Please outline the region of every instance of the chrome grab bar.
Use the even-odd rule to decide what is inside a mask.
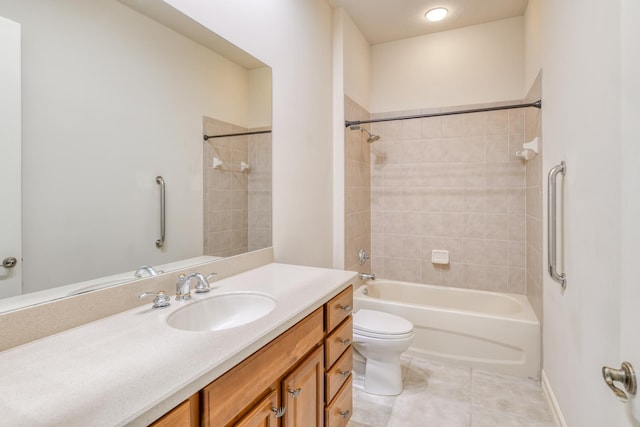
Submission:
[[[162,176],[157,176],[156,181],[160,186],[160,231],[161,235],[160,239],[156,240],[155,244],[157,248],[161,248],[164,244],[165,240],[165,204],[166,200],[165,187],[165,182]]]
[[[552,279],[561,284],[562,288],[566,289],[566,273],[558,273],[556,269],[556,211],[556,178],[559,173],[565,176],[566,170],[566,164],[564,160],[561,163],[550,170],[548,176],[548,202],[547,207],[548,229],[548,270]]]

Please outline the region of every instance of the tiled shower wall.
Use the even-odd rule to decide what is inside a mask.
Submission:
[[[524,162],[513,155],[525,141],[525,110],[519,109],[441,117],[372,123],[372,133],[381,135],[381,140],[371,147],[371,219],[372,269],[378,275],[385,278],[430,284],[527,294],[526,263],[526,187]],[[448,265],[432,264],[431,259],[432,249],[449,250],[450,261]],[[373,118],[429,113],[437,110],[422,110],[375,114]],[[474,108],[479,106],[462,106],[454,109]]]
[[[204,254],[224,257],[246,252],[248,247],[248,173],[239,171],[240,162],[248,162],[248,137],[244,136],[209,139],[204,144],[203,162],[204,191]],[[231,133],[246,132],[245,128],[211,118],[205,117],[203,125],[205,134],[214,135]],[[223,161],[223,165],[217,169],[212,168],[214,156]]]
[[[538,318],[542,323],[542,276],[544,271],[542,257],[542,179],[542,163],[541,110],[530,108],[525,111],[525,141],[530,141],[538,136],[540,154],[526,162],[526,243],[527,269],[526,273],[527,287],[527,296]],[[540,73],[532,86],[526,99],[527,103],[541,99],[541,76]]]
[[[248,155],[250,170],[248,177],[248,250],[251,251],[272,246],[272,134],[264,134],[252,135],[248,136]],[[265,130],[263,129],[251,129],[255,130]]]
[[[345,263],[345,269],[353,271],[369,272],[371,266],[367,264],[360,266],[358,262],[358,253],[360,249],[365,249],[371,256],[371,224],[370,169],[370,145],[366,141],[365,134],[359,130],[351,130],[347,128],[345,132]],[[345,116],[350,120],[368,120],[370,116],[368,112],[354,101],[345,96]],[[362,125],[365,129],[370,130],[370,125]]]
[[[272,241],[271,220],[271,134],[254,135],[209,139],[204,145],[203,161],[204,191],[204,254],[224,257],[270,246]],[[215,119],[204,117],[204,134],[213,135],[247,132],[248,129]],[[223,165],[218,169],[212,168],[214,156],[222,161]],[[240,171],[240,162],[248,163],[251,168],[247,171]]]

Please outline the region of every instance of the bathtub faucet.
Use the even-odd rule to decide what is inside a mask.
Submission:
[[[376,279],[375,274],[360,273],[359,277],[360,277],[361,280],[374,280]]]

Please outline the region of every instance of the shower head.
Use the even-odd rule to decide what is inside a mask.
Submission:
[[[368,135],[367,141],[368,143],[372,143],[377,141],[381,138],[379,135],[375,135],[363,128],[362,128],[358,125],[353,125],[349,127],[352,130],[360,130],[362,134],[362,132],[366,132]]]
[[[372,143],[377,141],[380,140],[381,137],[378,135],[371,134],[370,132],[363,128],[362,127],[361,132],[365,132],[370,136],[366,139],[368,143]]]

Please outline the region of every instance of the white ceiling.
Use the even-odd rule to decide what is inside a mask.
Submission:
[[[502,19],[523,15],[529,0],[327,0],[332,7],[342,7],[351,17],[371,45],[376,44],[479,24]],[[434,23],[428,22],[424,19],[425,12],[435,7],[446,7],[449,11],[449,15],[442,21]]]

